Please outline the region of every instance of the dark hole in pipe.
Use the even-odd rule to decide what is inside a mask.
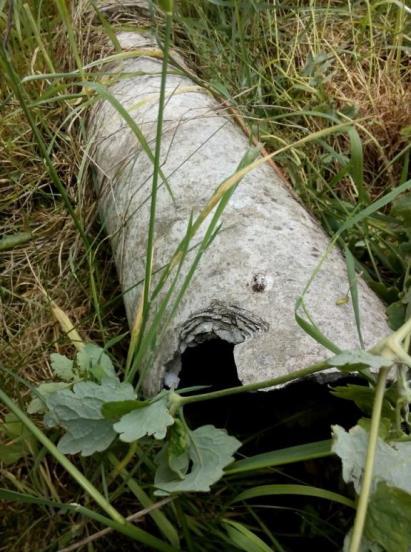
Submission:
[[[354,403],[336,398],[328,392],[334,384],[343,385],[350,382],[359,382],[357,377],[342,377],[338,374],[329,374],[324,383],[313,377],[292,383],[283,388],[267,391],[240,394],[212,401],[206,401],[187,406],[185,412],[193,428],[206,423],[212,423],[219,427],[223,427],[235,434],[255,439],[258,434],[258,446],[261,452],[272,449],[272,438],[275,433],[277,448],[296,445],[306,442],[330,438],[330,425],[339,424],[348,428],[355,424],[361,413]],[[209,386],[204,392],[241,385],[234,360],[234,345],[218,339],[212,339],[192,348],[187,348],[183,354],[179,388],[191,387],[196,385]]]
[[[190,347],[186,349],[182,356],[182,368],[179,375],[180,379],[180,387],[188,387],[196,385],[210,385],[214,389],[232,387],[241,385],[237,372],[233,353],[234,345],[220,339],[211,339],[195,347]]]
[[[330,386],[351,383],[360,383],[359,378],[329,374],[322,382],[313,377],[290,384],[284,388],[271,391],[240,394],[230,397],[188,405],[185,409],[185,418],[192,429],[205,424],[210,424],[224,428],[243,443],[240,453],[249,456],[288,447],[331,438],[331,425],[338,424],[347,429],[355,425],[362,413],[351,401],[339,399],[330,394]],[[307,550],[307,543],[317,550],[341,550],[344,537],[352,522],[353,511],[346,507],[325,500],[294,496],[278,496],[257,499],[261,507],[258,511],[261,520],[266,524],[288,552]],[[235,364],[232,344],[216,339],[212,339],[193,348],[189,348],[182,354],[182,369],[179,375],[181,388],[197,385],[210,385],[207,391],[240,385]],[[350,496],[352,489],[345,486],[341,478],[340,461],[336,456],[313,461],[291,464],[269,472],[253,474],[250,485],[283,483],[302,483],[327,489]]]

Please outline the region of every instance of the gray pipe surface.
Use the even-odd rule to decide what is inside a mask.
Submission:
[[[164,378],[172,380],[179,370],[181,355],[186,348],[216,337],[235,344],[234,352],[239,378],[245,384],[289,373],[324,358],[328,353],[298,326],[294,317],[294,305],[330,241],[321,227],[288,191],[284,183],[271,167],[265,164],[250,172],[240,183],[222,216],[223,229],[205,254],[175,317],[158,345],[158,354],[144,384],[146,395],[155,393],[163,386]],[[191,212],[197,213],[206,203],[219,183],[235,172],[239,163],[249,146],[246,136],[229,118],[210,94],[171,66],[167,80],[167,95],[162,143],[162,170],[167,177],[175,198],[173,202],[165,186],[159,187],[155,249],[155,272],[167,263],[184,234]],[[134,285],[144,279],[146,241],[149,218],[149,198],[153,165],[134,135],[110,103],[103,100],[93,114],[90,129],[94,138],[94,162],[97,169],[97,186],[99,210],[111,240],[124,298],[128,319],[131,325],[141,288]],[[345,262],[339,251],[333,250],[313,282],[305,298],[307,309],[324,333],[342,349],[359,348],[352,304],[339,301],[349,289]],[[160,85],[161,60],[150,57],[148,50],[146,55],[130,58],[111,69],[124,75],[110,86],[110,91],[128,111],[139,126],[154,152]],[[382,303],[358,276],[358,289],[365,345],[369,347],[389,332]],[[138,33],[120,33],[118,37],[124,49],[152,47],[151,40]]]

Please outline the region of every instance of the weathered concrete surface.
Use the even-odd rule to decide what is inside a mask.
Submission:
[[[223,229],[205,255],[171,326],[159,344],[158,356],[145,382],[145,393],[154,393],[162,386],[165,372],[178,373],[180,356],[185,348],[215,336],[236,344],[234,351],[240,380],[244,383],[262,380],[302,368],[324,357],[328,353],[299,328],[294,319],[295,302],[330,241],[320,226],[290,194],[270,166],[264,165],[244,177],[222,216]],[[191,212],[198,213],[221,181],[232,174],[249,146],[243,132],[221,111],[217,102],[205,91],[170,67],[167,84],[167,100],[162,147],[162,168],[170,183],[176,200],[174,205],[164,185],[159,188],[154,271],[167,263],[184,233]],[[91,128],[95,137],[94,159],[98,170],[99,209],[111,240],[125,301],[128,318],[131,324],[141,286],[135,286],[144,278],[144,261],[149,213],[149,194],[152,172],[152,165],[137,140],[111,105],[104,101],[94,113]],[[306,307],[324,333],[343,349],[359,347],[352,306],[338,301],[348,290],[345,263],[339,251],[334,251],[323,266],[305,298]],[[128,110],[143,131],[154,152],[160,81],[161,60],[137,56],[112,69],[128,74],[111,86],[110,91]],[[369,346],[388,333],[383,306],[371,290],[359,278],[359,293],[365,344]],[[137,34],[125,33],[118,36],[124,48],[152,46],[152,42]]]

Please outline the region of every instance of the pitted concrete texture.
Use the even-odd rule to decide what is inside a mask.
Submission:
[[[327,351],[304,332],[295,322],[294,307],[309,278],[329,244],[329,239],[320,226],[290,194],[281,180],[268,165],[264,164],[248,174],[240,183],[222,216],[223,227],[204,256],[169,328],[158,340],[158,353],[145,381],[145,392],[152,395],[162,386],[165,372],[178,373],[180,357],[185,348],[215,336],[235,344],[234,352],[240,380],[245,383],[258,381],[300,369],[327,356]],[[167,80],[161,167],[172,189],[174,200],[161,180],[158,195],[154,272],[159,271],[168,262],[185,232],[191,213],[197,214],[220,183],[234,172],[249,146],[246,136],[230,119],[215,99],[171,65]],[[98,174],[99,210],[111,240],[123,292],[128,318],[132,322],[144,275],[146,242],[149,219],[150,191],[153,166],[136,137],[112,105],[106,100],[95,109],[90,128],[95,140],[93,154]],[[342,349],[359,348],[352,304],[338,301],[349,292],[345,262],[339,251],[333,250],[318,273],[305,297],[307,310],[324,333]],[[111,92],[136,121],[154,152],[160,85],[161,60],[147,56],[129,59],[111,69],[121,77],[109,87]],[[358,290],[364,340],[367,348],[389,332],[382,304],[359,276]],[[138,34],[127,33],[118,36],[125,48],[153,47],[151,40]],[[204,234],[209,218],[195,239],[193,246]],[[157,299],[156,306],[164,296],[164,291]]]

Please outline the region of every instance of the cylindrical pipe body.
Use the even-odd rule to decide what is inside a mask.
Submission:
[[[250,172],[240,183],[222,216],[223,227],[204,256],[169,328],[158,345],[158,354],[145,382],[145,391],[150,395],[161,388],[166,371],[178,373],[180,356],[186,347],[216,337],[235,343],[234,353],[240,380],[244,383],[266,379],[302,368],[324,357],[328,352],[297,325],[294,315],[295,303],[330,242],[320,226],[287,189],[284,183],[271,167],[265,164]],[[164,184],[158,189],[154,272],[166,265],[184,234],[191,213],[197,214],[208,200],[218,184],[235,172],[249,145],[247,137],[230,119],[211,95],[170,65],[167,79],[161,165],[173,192],[174,202]],[[112,243],[130,325],[135,311],[145,270],[145,256],[153,165],[133,133],[112,105],[106,100],[94,111],[91,127],[95,142],[94,160],[98,175],[99,210]],[[352,304],[340,300],[349,293],[345,261],[339,251],[333,250],[314,280],[304,300],[308,311],[322,331],[342,349],[359,348]],[[154,152],[160,87],[161,59],[141,55],[125,61],[113,70],[124,74],[110,88],[110,92],[126,108],[143,132]],[[383,304],[358,276],[358,290],[365,346],[369,346],[388,333]],[[143,36],[135,33],[123,33],[118,36],[123,46],[128,49],[150,45]]]

